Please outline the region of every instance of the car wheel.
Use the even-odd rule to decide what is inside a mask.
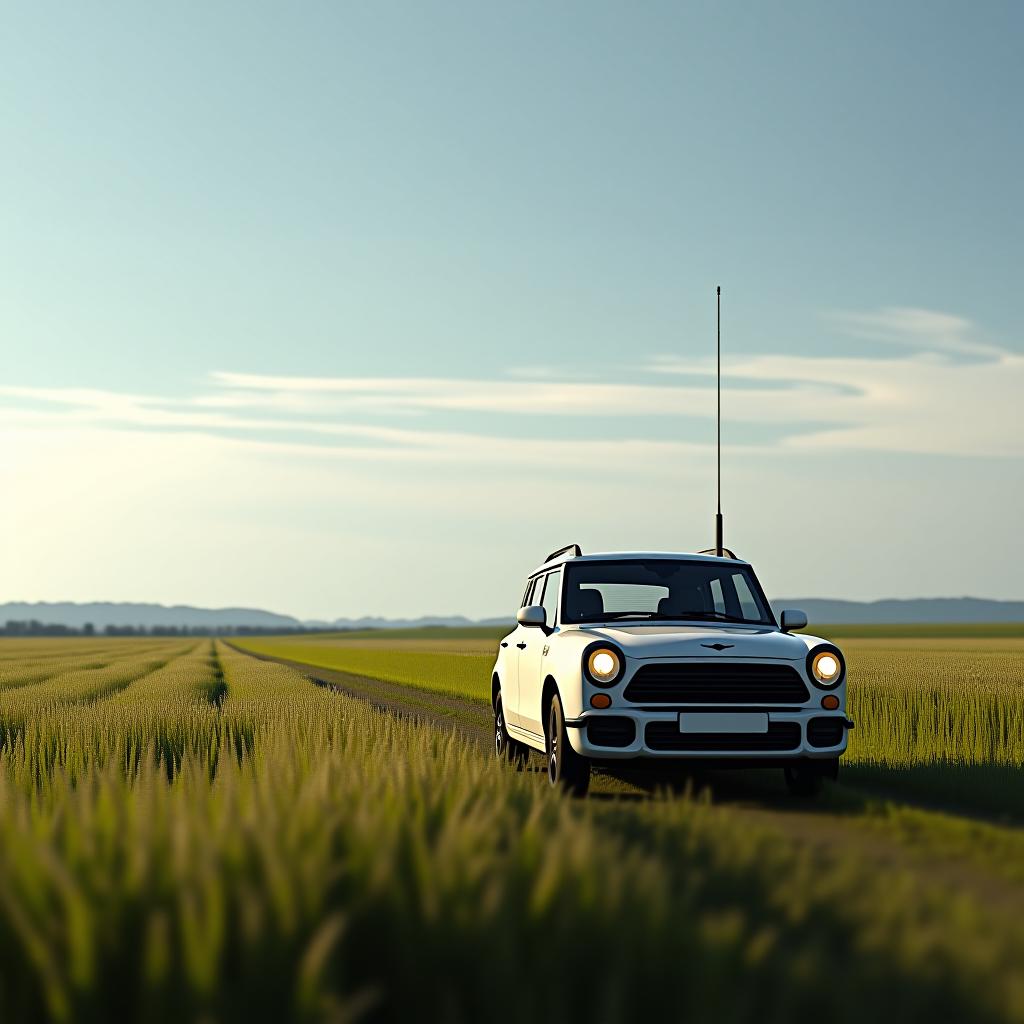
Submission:
[[[563,789],[575,796],[584,796],[589,787],[591,769],[589,760],[576,752],[569,743],[564,722],[564,715],[559,695],[554,694],[549,711],[546,741],[549,780],[552,786]]]
[[[495,753],[498,759],[503,761],[507,760],[518,768],[523,766],[526,762],[528,752],[526,747],[508,734],[504,716],[502,699],[500,692],[495,702],[494,713],[494,741]]]
[[[802,798],[812,798],[818,796],[822,790],[823,775],[814,764],[799,763],[787,764],[784,768],[784,775],[787,788],[791,795]]]

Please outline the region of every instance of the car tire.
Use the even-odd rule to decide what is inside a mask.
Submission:
[[[784,774],[786,786],[790,794],[798,798],[807,799],[817,797],[821,792],[824,776],[821,770],[814,764],[803,762],[784,765]]]
[[[507,761],[518,768],[522,768],[527,761],[528,751],[525,745],[511,737],[508,733],[504,715],[502,698],[500,692],[496,699],[494,709],[494,744],[496,757],[502,761]]]
[[[581,797],[586,795],[589,787],[591,771],[590,761],[575,751],[568,740],[560,697],[556,693],[552,699],[549,711],[546,741],[546,748],[549,781],[553,787],[562,789],[574,796]]]

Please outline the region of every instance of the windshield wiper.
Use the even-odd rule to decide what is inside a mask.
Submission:
[[[599,617],[588,618],[579,621],[590,624],[627,618],[640,617],[648,621],[667,621],[704,620],[733,622],[751,625],[756,625],[760,624],[740,616],[735,616],[716,611],[692,611],[688,610],[676,613],[664,613],[648,611],[625,611],[605,612]]]
[[[685,611],[672,616],[672,618],[701,620],[706,619],[751,624],[756,624],[742,616],[738,616],[716,611]]]
[[[617,611],[615,612],[605,612],[600,617],[587,621],[603,621],[631,617],[658,618],[660,613],[647,611]]]

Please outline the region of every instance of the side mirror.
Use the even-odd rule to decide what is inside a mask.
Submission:
[[[544,628],[546,625],[546,615],[545,610],[542,606],[536,605],[531,605],[520,608],[517,614],[517,622],[522,625],[528,627],[537,627]]]
[[[804,611],[797,609],[787,609],[782,611],[781,616],[781,627],[783,632],[788,632],[805,628],[808,623],[808,618]]]

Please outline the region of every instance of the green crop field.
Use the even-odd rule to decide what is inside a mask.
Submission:
[[[880,637],[873,634],[843,640],[850,676],[849,711],[856,724],[845,760],[850,778],[868,786],[915,791],[947,802],[954,800],[992,812],[1024,816],[1024,789],[1017,783],[1024,758],[1024,639],[997,629],[995,635],[964,636],[956,626],[952,636],[921,635],[912,627],[910,637]],[[376,633],[243,640],[245,649],[303,663],[486,702],[490,700],[490,675],[497,645],[472,635],[458,634],[441,643],[434,631],[422,631],[419,639],[410,631],[402,631],[394,641]]]
[[[504,768],[456,729],[381,711],[285,667],[211,640],[0,640],[0,1019],[196,1021],[627,1020],[655,1014],[698,1021],[920,1019],[1024,1021],[1024,835],[1019,826],[1024,690],[1024,643],[1011,637],[850,641],[848,649],[858,730],[846,781],[809,808],[755,783],[648,789],[598,782],[592,800],[572,802],[550,792],[540,773]],[[448,693],[486,699],[487,637],[363,636],[246,640],[245,646],[295,660],[316,656],[347,672],[389,680],[441,702]]]
[[[245,650],[328,669],[333,669],[452,695],[470,697],[487,703],[490,698],[490,672],[498,641],[456,638],[438,647],[435,636],[426,636],[421,640],[408,636],[391,641],[378,637],[342,637],[309,639],[301,637],[247,639],[236,644]]]

